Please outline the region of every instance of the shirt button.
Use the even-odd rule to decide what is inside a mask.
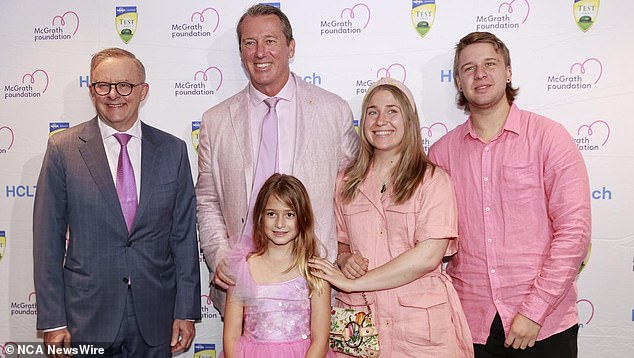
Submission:
[[[491,269],[490,272],[492,274],[493,274],[497,271],[495,269]]]
[[[488,146],[484,148],[484,151],[487,152],[489,151],[489,147]]]
[[[487,238],[487,243],[491,243],[492,241],[492,240],[490,237],[488,240]]]
[[[490,208],[489,207],[485,207],[484,211],[485,209],[485,212],[489,212],[490,210]]]
[[[486,183],[489,179],[489,178],[485,176],[483,179]]]

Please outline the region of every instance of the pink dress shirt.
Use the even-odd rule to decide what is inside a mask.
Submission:
[[[430,148],[430,159],[448,171],[454,181],[459,214],[460,251],[449,264],[448,269],[461,300],[475,343],[484,344],[488,336],[491,323],[497,311],[500,315],[507,335],[514,316],[519,313],[542,325],[537,339],[541,340],[570,327],[578,322],[576,277],[590,241],[591,229],[589,182],[583,159],[569,133],[558,123],[512,105],[502,132],[488,143],[482,141],[472,127],[470,120],[452,130]]]
[[[343,203],[339,194],[335,199],[335,213],[337,221],[337,241],[350,245],[351,250],[356,251],[369,260],[369,269],[373,269],[390,261],[425,240],[450,238],[445,255],[455,254],[457,247],[457,217],[455,197],[450,177],[438,166],[432,176],[430,170],[426,171],[423,182],[410,199],[398,205],[392,201],[390,189],[382,197],[378,190],[378,183],[372,170],[368,174],[355,198],[350,203]],[[448,275],[442,271],[440,262],[436,269],[408,284],[393,289],[365,292],[372,310],[374,323],[378,326],[381,353],[381,357],[454,358],[473,358],[473,347],[468,325],[455,290]],[[340,293],[336,295],[335,305],[341,307],[364,308],[366,303],[360,293]],[[337,181],[337,194],[344,179],[340,175]]]

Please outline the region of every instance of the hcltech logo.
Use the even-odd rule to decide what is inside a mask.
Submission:
[[[69,122],[53,122],[49,123],[49,137],[50,137],[57,133],[69,128],[70,126]]]
[[[370,22],[371,16],[371,10],[369,6],[363,3],[358,3],[351,7],[346,7],[341,10],[338,18],[324,19],[320,21],[320,32],[321,36],[330,35],[336,36],[341,35],[359,34],[366,28]]]
[[[476,15],[476,31],[489,31],[503,29],[517,29],[526,22],[530,14],[530,4],[528,0],[514,0],[510,1],[500,1],[496,9],[485,15]]]
[[[199,135],[200,131],[201,121],[192,121],[192,126],[191,135],[192,143],[196,152],[198,152],[199,139]]]
[[[576,134],[574,138],[579,150],[583,152],[595,152],[601,149],[608,142],[611,132],[609,124],[603,120],[596,120],[589,124],[583,124],[579,126],[575,134]]]
[[[429,151],[430,146],[443,136],[448,133],[448,128],[444,123],[440,122],[435,122],[427,126],[421,126],[420,128],[421,132],[421,136],[425,152]]]
[[[212,33],[216,32],[220,23],[220,14],[214,7],[208,7],[200,11],[196,11],[191,14],[189,21],[189,23],[176,23],[171,25],[171,38],[208,38],[212,36]]]
[[[554,74],[548,76],[546,86],[548,91],[591,90],[601,79],[603,71],[603,65],[599,59],[592,57],[584,60],[571,64],[567,73],[563,74]]]
[[[377,80],[384,77],[389,78],[393,78],[400,81],[404,83],[407,77],[407,72],[406,67],[399,63],[394,63],[388,66],[379,68],[374,75]],[[355,95],[361,95],[365,94],[367,90],[373,83],[375,79],[357,79],[355,85]]]
[[[428,33],[432,26],[435,18],[436,11],[436,7],[435,0],[412,0],[412,4],[411,17],[413,25],[415,29],[422,38]]]
[[[56,15],[52,18],[50,26],[38,27],[34,27],[33,33],[34,35],[34,42],[43,41],[48,41],[69,40],[78,33],[80,22],[79,15],[74,11],[67,11],[60,15]]]
[[[578,27],[584,32],[588,31],[597,19],[600,0],[574,0],[573,7],[573,13],[575,21]]]
[[[42,69],[37,69],[30,73],[25,73],[21,79],[21,83],[15,84],[4,85],[4,99],[17,98],[37,98],[42,96],[47,90],[49,83],[49,77],[46,71]]]
[[[14,143],[15,137],[13,130],[10,127],[6,126],[0,126],[0,154],[6,154],[12,147]]]
[[[185,96],[206,96],[213,95],[221,88],[223,81],[223,74],[220,68],[213,66],[212,66],[196,71],[193,76],[193,81],[183,81],[175,82],[174,87],[174,97]]]
[[[127,44],[132,38],[136,31],[138,19],[138,15],[136,6],[123,6],[121,7],[116,7],[115,20],[116,31],[121,39]]]

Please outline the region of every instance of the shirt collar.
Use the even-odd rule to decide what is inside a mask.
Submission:
[[[521,112],[518,107],[514,103],[511,106],[503,127],[501,132],[508,131],[520,135],[521,125],[520,120],[521,116]],[[471,118],[470,116],[465,125],[462,129],[462,136],[470,135],[471,137],[476,139],[479,138],[478,134],[474,130],[471,122]]]
[[[130,135],[136,138],[141,139],[141,133],[142,135],[141,126],[141,122],[138,117],[135,122],[131,128],[124,132],[120,132],[106,124],[101,118],[98,118],[98,124],[102,138],[103,139],[110,137],[117,133],[125,133]]]
[[[289,78],[284,86],[279,93],[272,97],[277,97],[287,101],[291,101],[295,95],[297,85],[295,81],[295,76],[289,73]],[[249,83],[248,90],[249,95],[253,105],[258,105],[264,102],[264,100],[270,97],[257,90],[251,83]]]

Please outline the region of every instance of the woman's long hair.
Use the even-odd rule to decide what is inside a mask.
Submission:
[[[264,215],[269,198],[274,197],[289,206],[296,214],[298,236],[293,242],[292,254],[293,258],[291,265],[287,268],[286,273],[296,267],[308,283],[310,295],[316,292],[322,294],[325,288],[324,281],[312,275],[308,267],[308,260],[315,256],[319,256],[319,241],[314,232],[314,217],[308,193],[301,181],[292,176],[276,173],[266,180],[258,194],[254,208],[253,217],[253,223],[254,231],[253,236],[254,248],[250,256],[259,256],[266,252],[269,240],[266,236],[264,228]]]
[[[359,153],[355,161],[344,172],[345,179],[341,190],[342,202],[349,202],[357,195],[360,185],[366,178],[374,157],[374,149],[365,136],[364,125],[366,118],[366,111],[373,96],[380,91],[389,91],[394,97],[398,103],[404,123],[404,135],[400,147],[402,153],[391,175],[395,203],[402,203],[410,198],[422,182],[426,171],[430,166],[433,174],[434,167],[425,154],[422,142],[419,120],[414,103],[411,103],[406,94],[395,85],[387,84],[381,84],[369,90],[363,99],[362,108],[362,117],[360,123],[360,146]]]

